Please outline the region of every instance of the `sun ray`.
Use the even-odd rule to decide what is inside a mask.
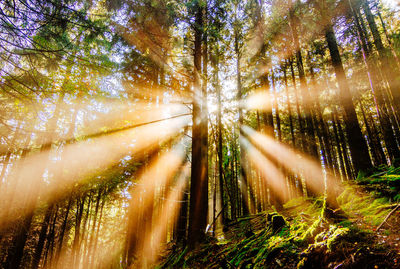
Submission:
[[[127,154],[141,154],[147,149],[163,141],[176,134],[186,126],[189,120],[183,117],[170,120],[166,122],[161,122],[96,138],[65,146],[62,151],[60,160],[55,162],[49,162],[47,152],[41,152],[30,155],[23,159],[16,165],[20,167],[16,176],[9,180],[9,186],[0,190],[0,195],[2,202],[2,209],[0,215],[1,224],[0,227],[9,224],[19,216],[21,212],[33,210],[35,206],[37,197],[41,197],[43,201],[50,199],[55,199],[54,195],[59,195],[62,188],[68,188],[88,178],[97,172],[107,168],[118,161]],[[53,172],[50,182],[43,182],[42,171],[40,168],[43,163],[48,163],[47,170]],[[63,170],[58,169],[62,163]]]
[[[188,178],[190,174],[190,166],[188,162],[182,169],[173,190],[168,194],[164,200],[163,212],[157,217],[152,226],[151,232],[147,235],[144,241],[146,245],[142,251],[140,256],[147,260],[147,264],[154,264],[157,260],[159,254],[165,246],[164,245],[166,241],[166,234],[168,227],[168,220],[172,219],[172,223],[176,223],[181,204],[180,202],[183,196],[183,192],[188,182]]]
[[[86,117],[93,117],[93,119],[80,130],[77,138],[75,132],[66,132],[63,130],[41,131],[32,131],[32,135],[36,135],[41,145],[40,147],[54,143],[68,143],[109,133],[110,132],[117,131],[159,120],[172,118],[177,116],[189,114],[189,109],[184,104],[158,104],[154,107],[149,102],[136,102],[136,103],[113,101],[100,103],[96,105],[89,105],[84,102],[77,101],[70,104],[62,103],[58,109],[61,111],[71,111],[72,115],[74,111],[79,111],[86,112]],[[20,147],[15,146],[11,148],[1,148],[0,155],[5,155],[11,152],[15,152],[30,148]],[[29,132],[32,130],[26,130],[23,128],[21,132]],[[93,111],[93,106],[98,107]]]
[[[259,171],[264,182],[268,184],[275,197],[277,197],[280,204],[284,204],[284,203],[288,198],[286,182],[286,179],[283,173],[268,159],[260,152],[245,138],[241,137],[240,139],[244,149],[246,150],[246,155],[250,160],[251,163],[255,165],[255,168]]]
[[[125,218],[117,220],[110,236],[108,230],[106,234],[100,234],[99,237],[104,238],[114,238],[127,237],[128,240],[134,240],[146,248],[133,250],[137,256],[143,258],[147,257],[151,261],[155,259],[155,255],[160,248],[161,241],[167,228],[167,221],[173,213],[177,211],[179,204],[175,202],[180,199],[184,187],[187,182],[189,167],[188,163],[182,166],[185,155],[185,139],[172,148],[161,154],[156,154],[147,166],[143,166],[142,169],[131,178],[133,183],[130,189],[130,205]],[[152,213],[155,200],[154,195],[157,187],[164,185],[170,188],[174,176],[179,169],[181,174],[178,179],[173,190],[166,198],[164,204],[165,211],[161,212],[157,219],[151,222],[144,222],[140,220],[135,220],[137,216],[144,214],[150,210]],[[97,248],[92,260],[95,260],[99,264],[106,266],[112,263],[114,259],[120,256],[125,247],[123,242],[115,242],[116,246],[109,246],[105,249]],[[59,268],[70,268],[72,259],[69,252],[65,252],[59,259]],[[94,264],[84,264],[85,261],[81,259],[78,263],[86,268],[92,268]],[[128,231],[137,230],[140,226],[141,230],[135,233],[125,232]],[[151,246],[155,247],[151,250]]]
[[[337,193],[336,189],[341,187],[341,180],[334,177],[333,173],[327,172],[326,174],[321,166],[321,163],[305,155],[300,153],[277,141],[254,130],[247,126],[243,126],[242,130],[247,139],[263,153],[271,157],[281,165],[295,173],[304,177],[307,187],[309,187],[311,192],[316,195],[324,195],[325,191],[325,185],[329,186],[329,192],[333,194]],[[328,195],[329,202],[336,205],[335,201],[336,197],[332,197]]]
[[[143,171],[143,173],[139,178],[138,184],[133,187],[131,191],[131,199],[129,207],[128,228],[128,245],[127,252],[129,263],[135,261],[131,260],[135,257],[139,259],[137,262],[141,262],[142,247],[151,242],[151,230],[153,226],[153,221],[145,221],[152,218],[152,215],[154,203],[154,194],[157,186],[163,186],[169,187],[173,178],[177,171],[182,167],[182,163],[185,156],[184,146],[181,144],[159,157],[156,161]],[[140,219],[140,214],[142,214]]]

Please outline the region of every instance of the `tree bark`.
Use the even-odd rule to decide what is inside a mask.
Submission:
[[[208,179],[207,175],[208,165],[205,161],[203,150],[204,132],[201,128],[206,125],[203,121],[207,121],[207,116],[202,116],[202,104],[207,101],[203,99],[202,92],[200,75],[201,73],[201,59],[202,53],[201,49],[202,43],[203,11],[198,2],[196,2],[195,11],[195,20],[194,33],[195,37],[194,46],[194,74],[193,89],[194,93],[193,100],[193,111],[192,140],[192,158],[190,190],[189,226],[188,237],[188,243],[190,248],[193,248],[201,242],[205,237],[205,230],[207,225],[208,205]]]
[[[335,35],[333,31],[332,23],[325,28],[325,36],[330,53],[332,64],[334,68],[337,81],[339,85],[339,100],[343,107],[346,132],[350,148],[351,157],[355,172],[364,171],[368,170],[372,165],[366,142],[365,141],[359,125],[350,90],[344,70]]]

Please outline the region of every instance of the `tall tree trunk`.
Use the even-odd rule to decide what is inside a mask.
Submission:
[[[203,116],[202,105],[206,100],[203,99],[202,92],[200,75],[201,73],[201,54],[203,18],[203,11],[198,2],[196,2],[195,11],[195,26],[194,33],[195,37],[194,46],[194,75],[193,88],[194,92],[193,101],[193,111],[192,140],[192,160],[191,173],[190,196],[189,221],[188,243],[190,248],[194,248],[198,243],[204,239],[205,235],[205,230],[207,225],[208,203],[208,179],[207,175],[208,165],[205,161],[203,150],[203,136],[205,133],[202,129],[206,124],[202,121],[207,120],[207,116]]]
[[[380,142],[379,137],[377,137],[375,133],[372,132],[370,125],[366,116],[366,114],[361,101],[359,101],[360,105],[360,109],[362,113],[363,118],[367,133],[367,137],[370,144],[371,152],[371,154],[373,158],[374,165],[377,166],[381,164],[386,163],[384,154],[381,145],[380,147]]]
[[[348,178],[352,178],[356,177],[354,170],[352,168],[350,160],[348,153],[347,142],[345,138],[341,120],[339,119],[339,115],[335,105],[333,105],[334,113],[335,117],[335,121],[337,125],[340,142],[340,146],[342,147],[343,159],[345,163],[348,176]]]
[[[297,118],[299,126],[300,140],[300,144],[301,148],[303,151],[306,150],[306,146],[305,146],[303,137],[305,132],[304,129],[303,119],[302,116],[300,108],[298,95],[297,90],[296,80],[294,70],[293,63],[293,59],[289,59],[289,62],[292,80],[295,96],[296,106]]]
[[[96,233],[94,239],[94,245],[91,251],[90,258],[91,256],[91,262],[92,268],[99,268],[99,267],[96,263],[97,260],[96,259],[98,256],[97,251],[99,240],[99,236],[101,225],[103,214],[103,212],[106,201],[105,195],[107,194],[107,190],[105,188],[104,192],[103,197],[100,208],[100,214],[98,218],[96,230]]]
[[[219,79],[219,47],[217,47],[216,56],[216,61],[214,67],[215,85],[217,96],[218,107],[217,114],[217,145],[218,165],[219,187],[219,191],[222,211],[221,215],[221,222],[224,227],[225,223],[225,210],[224,187],[224,179],[223,160],[222,125],[222,110],[221,89]]]
[[[72,255],[74,268],[78,268],[79,264],[78,255],[79,257],[79,246],[81,234],[81,225],[84,208],[84,206],[86,198],[86,194],[85,194],[81,196],[83,197],[79,197],[78,196],[76,208],[77,207],[76,211],[75,222],[75,230],[74,237],[72,245],[73,249]]]
[[[318,153],[317,146],[315,138],[314,126],[312,118],[312,102],[311,98],[307,84],[305,75],[302,55],[299,40],[297,29],[296,20],[297,18],[294,17],[294,9],[290,9],[289,14],[290,26],[292,34],[296,58],[297,67],[299,75],[300,85],[300,91],[302,98],[302,104],[305,114],[305,118],[306,124],[305,133],[307,141],[306,142],[307,153],[308,153],[316,159],[318,159]]]
[[[357,174],[361,170],[367,171],[371,166],[371,161],[366,142],[365,141],[359,125],[350,90],[345,74],[338,47],[332,24],[329,24],[325,30],[325,36],[330,53],[332,64],[334,68],[337,81],[339,85],[339,100],[343,107],[346,132],[350,148],[351,157],[354,168]]]
[[[281,125],[281,121],[280,117],[278,99],[278,95],[275,88],[275,81],[274,74],[272,71],[271,75],[272,87],[273,101],[275,112],[277,126],[278,138],[279,141],[282,141]]]
[[[370,29],[373,37],[375,46],[379,54],[382,69],[382,73],[389,85],[389,89],[393,99],[393,105],[398,121],[400,114],[400,86],[399,71],[396,65],[393,60],[393,55],[390,50],[387,50],[384,46],[373,15],[369,6],[368,0],[362,0],[361,5],[364,12]]]
[[[90,267],[90,258],[91,253],[93,255],[92,251],[94,244],[96,223],[97,221],[100,204],[101,199],[102,201],[102,197],[103,191],[102,193],[102,188],[99,188],[98,193],[96,198],[95,211],[93,217],[93,223],[91,228],[90,237],[91,238],[88,237],[88,245],[85,258],[84,259],[84,263],[83,263],[85,267]]]
[[[68,219],[69,215],[73,200],[73,198],[72,194],[71,194],[68,200],[67,206],[65,212],[63,222],[62,222],[57,246],[56,249],[55,261],[58,267],[59,262],[59,258],[61,255],[62,248],[64,241],[64,239],[67,228]]]
[[[176,236],[177,241],[186,244],[187,234],[188,213],[188,207],[189,199],[188,190],[187,188],[183,190],[184,192],[182,200],[182,206],[181,204],[179,215],[177,227]]]
[[[380,123],[381,123],[382,131],[388,153],[392,161],[396,158],[400,158],[400,151],[396,143],[395,135],[390,122],[390,111],[387,106],[384,100],[384,90],[379,85],[379,79],[377,76],[377,66],[369,53],[364,34],[361,27],[359,18],[354,10],[352,2],[349,0],[349,4],[355,21],[358,35],[358,39],[365,66],[366,66],[371,90],[373,94],[376,109]],[[385,158],[376,158],[376,165],[378,165],[386,162]],[[377,147],[381,147],[380,142],[379,144],[373,143]],[[375,151],[379,151],[379,148],[375,148]]]
[[[44,268],[48,262],[49,266],[47,267],[53,268],[53,261],[54,263],[53,257],[55,246],[54,248],[55,240],[55,229],[58,217],[58,206],[56,205],[54,216],[52,222],[48,235],[47,240],[47,245],[44,260],[44,267],[43,265]]]
[[[36,246],[34,254],[32,263],[31,268],[34,269],[38,268],[42,254],[43,249],[45,241],[50,220],[53,210],[54,205],[50,204],[47,209],[45,215],[44,219],[41,225],[41,230],[40,230],[38,242]]]
[[[334,115],[331,111],[331,119],[334,135],[335,140],[336,144],[337,151],[340,164],[341,173],[342,177],[342,181],[347,180],[349,177],[350,179],[350,174],[348,174],[344,163],[344,154],[343,154],[341,145],[339,137],[335,120]]]
[[[292,145],[294,148],[296,147],[294,131],[293,120],[292,110],[289,93],[288,87],[287,74],[287,63],[286,60],[282,68],[284,77],[285,91],[287,101],[287,105],[289,122],[290,131],[291,137]]]
[[[241,200],[243,215],[249,215],[249,209],[248,202],[249,204],[248,195],[248,191],[247,176],[246,172],[244,168],[247,162],[245,155],[245,150],[240,143],[239,149],[240,147],[240,162],[239,175],[241,183],[238,187],[241,191],[242,198]],[[241,53],[239,47],[239,30],[236,26],[235,30],[234,42],[234,46],[236,57],[236,67],[237,71],[236,75],[237,89],[237,99],[240,100],[242,99],[242,93],[241,70],[240,65]],[[239,119],[239,128],[241,128],[243,124],[243,111],[240,105],[238,109]],[[240,130],[239,135],[240,137]]]
[[[291,141],[293,148],[296,148],[296,143],[294,129],[292,110],[289,92],[288,85],[287,74],[287,70],[288,64],[286,59],[284,63],[281,67],[283,73],[285,89],[285,93],[287,101],[287,108],[289,121],[289,125],[291,137]],[[288,184],[289,188],[288,195],[289,193],[289,198],[293,198],[296,197],[296,189],[295,191],[296,184],[294,175],[290,174],[287,175],[288,179]]]

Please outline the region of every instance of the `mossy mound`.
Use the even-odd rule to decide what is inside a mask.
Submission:
[[[373,193],[377,197],[384,197],[392,201],[400,202],[400,167],[396,167],[392,166],[391,167],[381,166],[368,175],[363,175],[361,174],[357,177],[356,182],[357,184],[362,186],[366,190]]]

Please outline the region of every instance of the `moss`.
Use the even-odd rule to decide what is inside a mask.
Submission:
[[[335,251],[338,246],[347,241],[344,240],[350,231],[350,229],[348,228],[342,228],[334,227],[333,230],[327,240],[327,246],[328,250],[333,251]]]
[[[372,238],[375,233],[368,234],[367,229],[372,229],[371,225],[379,225],[391,209],[392,197],[381,196],[384,190],[396,191],[397,182],[400,182],[400,168],[394,168],[380,167],[379,170],[358,178],[358,183],[362,184],[362,188],[356,184],[346,184],[344,190],[337,199],[340,206],[349,218],[336,223],[327,217],[328,210],[324,198],[300,198],[294,199],[285,204],[282,212],[263,212],[259,214],[242,218],[228,226],[229,233],[225,234],[227,240],[208,242],[209,246],[203,246],[200,251],[185,253],[183,249],[178,253],[174,255],[164,267],[195,268],[229,268],[233,267],[246,268],[275,268],[283,266],[289,268],[334,268],[341,265],[345,268],[362,268],[366,261],[376,262],[371,250],[379,250],[385,253],[383,246],[374,246]],[[286,225],[282,225],[281,229],[275,232],[272,228],[274,219],[283,218]],[[358,223],[364,223],[361,231],[355,223],[355,219]],[[251,235],[246,235],[247,231],[251,231]],[[364,191],[373,187],[372,191]],[[279,214],[283,214],[287,218],[284,218]],[[382,189],[377,185],[383,185]]]
[[[353,223],[349,220],[345,220],[341,222],[339,224],[338,222],[338,227],[352,227],[353,225]]]
[[[322,219],[320,217],[318,220],[314,221],[314,222],[303,234],[300,238],[301,241],[311,241],[315,237],[317,229],[320,224]]]
[[[343,191],[339,197],[337,197],[337,200],[339,204],[345,204],[351,201],[352,196],[353,198],[352,192],[355,190],[349,186],[347,186],[344,191]]]
[[[299,197],[299,198],[292,199],[285,204],[284,207],[284,208],[288,209],[289,208],[294,208],[305,204],[305,199],[303,197]]]
[[[316,198],[313,202],[313,206],[314,206],[318,208],[324,207],[324,205],[325,201],[324,201],[323,197],[318,197],[320,198]]]

